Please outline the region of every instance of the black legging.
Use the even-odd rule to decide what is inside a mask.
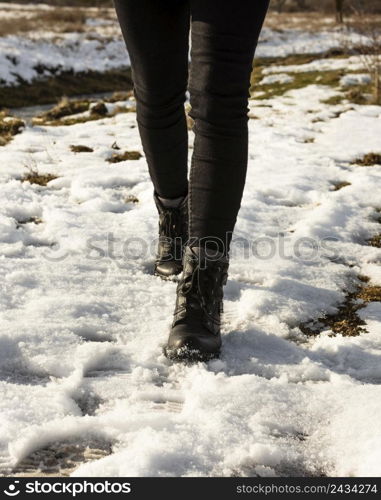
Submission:
[[[195,140],[189,182],[190,238],[209,238],[219,242],[219,250],[227,250],[240,206],[246,176],[248,149],[247,110],[248,92],[255,48],[268,6],[269,0],[115,0],[116,9],[131,61],[139,130],[151,177],[157,194],[165,198],[177,198],[188,192],[187,170],[188,138],[184,104],[187,85],[190,93],[191,116],[194,121]],[[188,79],[189,28],[191,27],[191,60],[189,84]]]

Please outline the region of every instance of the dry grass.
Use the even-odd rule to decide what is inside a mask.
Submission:
[[[114,116],[119,113],[134,112],[136,107],[132,106],[116,106],[110,113],[104,101],[96,101],[87,99],[81,100],[71,100],[65,97],[59,103],[49,110],[40,114],[32,119],[33,124],[38,125],[58,126],[65,125],[69,125],[102,119],[102,118]],[[115,102],[112,96],[110,102]]]
[[[44,186],[45,187],[51,181],[57,178],[57,176],[53,174],[45,173],[47,174],[40,174],[37,170],[33,169],[30,169],[28,173],[24,176],[22,177],[21,181],[24,182],[28,182],[32,184],[36,184],[40,186]]]
[[[130,91],[118,91],[114,92],[112,96],[104,100],[107,102],[112,103],[114,103],[120,101],[125,101],[131,98],[133,98],[134,94],[132,90],[128,90]]]
[[[0,112],[0,146],[6,145],[13,137],[15,135],[21,132],[25,126],[25,122],[22,120],[16,117],[9,116],[7,112],[3,111],[4,112]]]
[[[341,190],[341,189],[350,185],[351,185],[351,183],[346,181],[342,181],[340,182],[336,182],[332,183],[332,191],[336,191]]]
[[[98,102],[94,104],[89,100],[70,100],[65,96],[58,104],[51,109],[33,118],[33,124],[54,126],[63,125],[71,125],[77,123],[82,123],[102,118],[108,114],[107,108],[103,102]],[[76,115],[86,112],[86,111],[90,111],[89,115],[76,117]]]
[[[348,101],[352,103],[361,105],[366,104],[372,104],[372,98],[370,92],[370,85],[368,84],[366,85],[361,85],[355,86],[349,90],[343,93],[337,94],[327,99],[322,101],[324,104],[333,105],[338,105],[344,101]]]
[[[132,88],[131,70],[122,68],[107,71],[103,73],[92,71],[76,73],[70,72],[65,72],[52,76],[43,78],[36,80],[31,83],[23,82],[16,86],[8,87],[2,87],[0,94],[0,108],[13,108],[30,105],[47,104],[55,103],[64,96],[74,96],[80,94],[89,94],[105,92],[123,91],[127,91]]]
[[[358,311],[366,306],[369,302],[381,302],[381,286],[371,284],[369,276],[359,275],[357,284],[354,290],[347,292],[344,302],[339,306],[336,314],[326,316],[322,317],[315,321],[300,325],[301,331],[307,335],[318,335],[324,330],[328,329],[332,332],[331,335],[340,334],[344,336],[356,336],[367,332],[364,327],[365,323],[358,314]],[[377,234],[367,241],[368,244],[381,249],[381,234]],[[377,216],[376,220],[381,223],[381,219],[378,218],[381,209],[376,209]]]
[[[364,33],[364,27],[366,26],[367,31],[376,31],[380,29],[381,23],[381,15],[372,13],[367,15],[364,14],[351,16],[346,20],[346,24],[352,29],[359,33]]]
[[[337,27],[337,25],[333,15],[325,15],[320,12],[300,12],[290,13],[292,12],[277,13],[273,11],[270,11],[267,16],[265,22],[265,26],[280,31],[288,29],[306,30],[306,26],[309,31],[315,32],[330,29]],[[381,24],[381,14],[371,14],[370,18],[372,23],[377,27]],[[346,16],[346,23],[350,24],[354,26],[356,21],[356,16]]]
[[[354,164],[362,166],[368,166],[381,165],[381,154],[379,153],[370,152],[370,153],[365,154],[362,158],[358,158],[351,164]]]
[[[323,323],[332,331],[332,335],[339,334],[343,336],[349,336],[351,337],[360,335],[362,333],[366,333],[366,329],[364,327],[365,321],[361,319],[357,313],[358,310],[365,306],[362,304],[357,304],[355,300],[358,296],[355,294],[348,294],[345,301],[338,309],[337,313],[322,320]]]
[[[381,248],[381,234],[377,234],[368,240],[368,244],[371,246],[378,248]]]
[[[43,222],[41,218],[34,216],[33,216],[26,219],[17,220],[17,228],[19,228],[26,224],[35,224],[37,225],[42,223]]]
[[[138,151],[126,151],[122,153],[113,153],[111,157],[106,160],[107,162],[112,163],[116,163],[129,160],[139,160],[142,156],[142,154]]]
[[[326,85],[332,87],[338,87],[340,79],[345,73],[343,70],[327,71],[316,71],[292,73],[293,80],[286,83],[273,82],[275,83],[263,85],[260,83],[262,79],[262,66],[257,63],[251,77],[251,92],[261,92],[262,94],[255,97],[255,99],[262,100],[282,95],[288,91],[305,87],[313,84]]]
[[[358,104],[370,104],[369,100],[371,100],[369,95],[367,95],[367,90],[370,91],[370,89],[368,85],[367,86],[363,85],[365,86],[357,86],[347,91],[345,95],[346,99],[353,103]]]
[[[136,196],[132,195],[129,195],[124,199],[125,203],[131,203],[135,204],[139,202],[139,200]]]
[[[90,153],[94,151],[92,148],[84,145],[70,145],[70,150],[75,153]]]
[[[279,31],[287,29],[296,29],[305,30],[307,25],[309,31],[320,31],[324,29],[328,29],[334,27],[335,23],[333,16],[327,16],[317,12],[301,12],[295,13],[285,12],[280,14],[273,11],[270,11],[267,16],[265,22],[265,26],[273,29]]]
[[[100,101],[93,105],[92,106],[90,110],[90,114],[92,115],[103,116],[107,116],[108,114],[108,110],[104,102]]]
[[[102,8],[96,9],[97,3],[95,0],[90,3],[88,0],[67,0],[64,5],[51,1],[45,2],[54,7],[48,10],[34,9],[32,4],[29,11],[32,15],[28,17],[21,17],[21,15],[14,19],[4,19],[1,24],[0,29],[0,36],[11,34],[30,32],[40,29],[53,31],[59,33],[63,33],[73,31],[83,31],[87,29],[86,24],[86,17],[95,17],[101,19],[115,19],[115,15],[112,7],[112,1],[102,2]],[[284,13],[280,14],[270,11],[267,16],[264,25],[280,32],[287,29],[305,30],[307,25],[309,31],[317,32],[326,29],[331,29],[336,25],[333,16],[326,16],[316,12],[292,13]],[[71,3],[74,6],[68,7]]]
[[[64,117],[81,113],[89,110],[90,104],[90,100],[70,100],[65,97],[60,100],[58,104],[51,109],[39,115],[34,119],[34,123],[39,124],[46,124],[52,122],[50,121],[58,120]]]
[[[344,96],[341,94],[337,94],[327,99],[320,101],[323,103],[329,105],[337,105],[343,102]]]
[[[65,6],[76,7],[87,7],[89,4],[89,0],[39,0],[34,3],[46,4],[59,7]],[[92,0],[91,5],[97,8],[106,7],[112,7],[112,0]],[[31,0],[16,0],[17,4],[26,4],[31,5]],[[16,1],[14,0],[2,0],[2,2],[7,3],[13,3]]]
[[[381,286],[369,285],[367,286],[362,288],[358,294],[357,293],[357,297],[367,303],[372,302],[381,302]]]
[[[381,287],[375,285],[369,284],[370,279],[366,276],[359,276],[358,279],[360,283],[356,288],[354,292],[348,292],[343,303],[338,308],[337,313],[320,318],[316,321],[300,325],[301,331],[307,335],[318,335],[324,330],[330,329],[332,336],[339,334],[343,336],[354,337],[366,332],[365,323],[358,314],[358,311],[363,308],[370,302],[381,302]]]
[[[75,8],[55,8],[53,9],[36,11],[33,15],[27,17],[21,13],[18,17],[7,18],[3,19],[0,25],[0,36],[23,34],[34,31],[52,31],[56,33],[79,32],[85,31],[87,15],[85,9]]]

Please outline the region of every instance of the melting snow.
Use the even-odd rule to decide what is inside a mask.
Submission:
[[[351,105],[329,106],[321,102],[335,93],[324,86],[309,86],[263,102],[250,101],[250,108],[261,120],[250,120],[250,158],[245,193],[235,236],[253,243],[247,256],[237,242],[234,247],[226,295],[222,359],[189,367],[169,363],[162,354],[174,305],[176,283],[164,282],[152,275],[157,221],[145,159],[107,164],[115,140],[122,151],[141,149],[133,112],[72,126],[50,127],[29,127],[1,150],[0,191],[1,200],[0,263],[2,277],[0,339],[0,462],[4,471],[33,451],[52,442],[93,436],[113,442],[112,455],[79,466],[74,475],[300,475],[381,475],[381,307],[375,302],[360,311],[368,332],[356,337],[329,336],[329,330],[307,340],[298,327],[302,323],[334,312],[358,274],[370,275],[373,283],[381,285],[380,249],[366,245],[366,239],[380,231],[371,214],[381,206],[381,166],[359,167],[350,163],[360,155],[380,149],[381,107]],[[20,182],[27,166],[59,176],[45,187]],[[71,153],[71,144],[91,146],[93,153]],[[351,183],[340,191],[332,191],[332,182]],[[139,204],[125,203],[128,195],[137,196]],[[42,223],[17,223],[38,217]],[[313,242],[308,254],[300,255]]]

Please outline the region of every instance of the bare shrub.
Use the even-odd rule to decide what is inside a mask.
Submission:
[[[372,77],[372,101],[376,104],[381,104],[381,26],[380,19],[376,16],[368,14],[365,10],[357,7],[357,3],[355,2],[351,5],[352,15],[347,24],[347,30],[355,32],[365,37],[365,42],[359,46],[349,42],[350,48],[352,52],[356,52],[360,54],[362,63]]]

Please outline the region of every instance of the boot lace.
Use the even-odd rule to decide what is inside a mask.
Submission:
[[[160,218],[160,236],[165,236],[169,238],[175,238],[180,235],[181,229],[181,215],[180,210],[176,208],[173,208],[168,210],[164,210]]]
[[[184,232],[183,223],[184,225],[183,216],[179,208],[166,209],[160,214],[159,225],[159,236],[162,249],[162,257],[167,255],[171,257],[175,248],[179,244]]]
[[[217,306],[221,313],[223,294],[222,288],[226,280],[226,272],[224,272],[224,267],[220,262],[215,262],[207,267],[202,266],[198,260],[194,258],[192,271],[185,274],[178,284],[179,291],[186,299],[187,306],[191,303],[197,303],[205,313],[209,315],[213,314]]]

